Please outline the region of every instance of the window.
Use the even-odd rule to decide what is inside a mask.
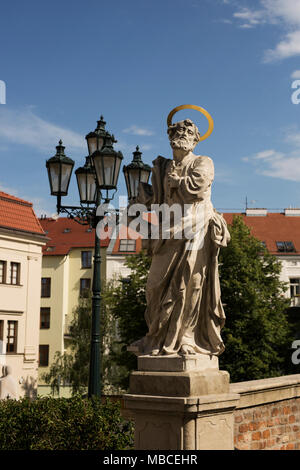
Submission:
[[[15,285],[20,285],[20,263],[12,262],[10,264],[10,284]]]
[[[46,307],[42,307],[40,310],[40,329],[49,329],[50,327],[50,308]]]
[[[51,278],[42,278],[41,283],[41,297],[50,297],[51,295]]]
[[[0,263],[0,283],[6,283],[6,262],[1,260]]]
[[[91,268],[92,258],[92,252],[90,251],[82,251],[81,254],[81,267],[84,268]]]
[[[300,278],[290,278],[290,291],[291,303],[291,307],[299,307],[300,305]]]
[[[290,294],[292,298],[295,297],[300,296],[300,278],[291,278],[290,281]]]
[[[49,364],[49,345],[39,345],[39,366],[43,367],[47,367]]]
[[[121,239],[120,242],[119,248],[119,252],[134,252],[136,249],[136,242],[135,240],[125,239]]]
[[[6,349],[7,353],[16,353],[17,351],[17,321],[8,321],[7,324],[7,345]]]
[[[87,297],[90,290],[91,284],[91,279],[85,278],[81,278],[80,281],[80,297]]]
[[[3,345],[3,337],[4,325],[4,321],[2,320],[0,320],[0,354],[4,354]]]
[[[294,246],[293,242],[289,241],[276,241],[277,249],[280,252],[294,252],[296,251]]]

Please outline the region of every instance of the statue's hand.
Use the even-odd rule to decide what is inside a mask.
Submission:
[[[174,172],[168,175],[168,183],[171,188],[174,188],[179,187],[180,181],[181,181],[181,177],[179,176]]]

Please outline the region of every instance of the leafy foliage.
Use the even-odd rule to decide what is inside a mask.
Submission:
[[[290,331],[286,311],[290,302],[285,298],[284,293],[286,286],[279,278],[281,265],[277,258],[269,253],[262,243],[251,235],[250,230],[244,223],[241,217],[235,216],[229,229],[231,236],[231,241],[227,247],[221,250],[219,259],[222,300],[225,306],[226,322],[222,335],[226,348],[220,359],[220,366],[229,371],[232,381],[252,380],[281,375],[285,373],[284,368],[285,359],[290,341]]]
[[[54,360],[50,366],[49,372],[44,374],[43,378],[51,387],[53,393],[58,392],[61,384],[70,384],[72,390],[72,394],[83,393],[87,390],[89,374],[89,358],[90,358],[92,302],[90,295],[85,298],[80,298],[78,306],[73,313],[73,317],[68,330],[68,339],[69,347],[68,352],[63,353],[55,352]],[[108,347],[106,338],[113,336],[111,329],[114,326],[106,314],[106,310],[102,301],[101,318],[101,335],[102,339],[101,352],[102,378],[105,392],[111,369],[107,353]]]
[[[127,390],[130,371],[137,368],[136,358],[133,354],[128,352],[126,348],[134,341],[145,335],[147,331],[147,326],[144,317],[146,306],[145,288],[151,260],[144,252],[138,253],[140,254],[128,256],[126,260],[126,265],[132,270],[128,278],[116,283],[114,282],[107,285],[104,295],[104,302],[111,317],[117,324],[118,335],[115,340],[111,345],[109,357],[111,362],[118,366],[117,373],[111,377],[112,384]]]
[[[123,419],[120,413],[120,403],[107,400],[103,405],[99,399],[84,399],[79,396],[75,396],[69,399],[44,397],[31,401],[27,398],[19,400],[0,400],[0,450],[119,450],[133,448],[133,426],[131,422]]]

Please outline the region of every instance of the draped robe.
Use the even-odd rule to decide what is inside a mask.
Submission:
[[[132,344],[138,348],[138,354],[178,354],[182,345],[190,345],[196,354],[220,355],[223,351],[224,346],[220,333],[225,321],[225,316],[221,300],[218,267],[218,254],[221,246],[226,246],[230,238],[224,218],[213,208],[210,197],[211,188],[207,181],[209,177],[213,180],[213,162],[209,157],[192,155],[184,158],[181,164],[177,165],[171,160],[160,156],[153,162],[152,177],[152,186],[144,183],[140,184],[138,202],[143,203],[150,209],[152,204],[179,204],[183,207],[187,204],[202,217],[198,221],[198,229],[192,241],[183,236],[180,240],[174,235],[178,229],[176,225],[170,229],[169,239],[148,240],[151,246],[152,262],[147,280],[146,291],[147,307],[145,313],[148,331],[145,337]],[[170,183],[170,176],[175,170],[180,178],[175,186]]]

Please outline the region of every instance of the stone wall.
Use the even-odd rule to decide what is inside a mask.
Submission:
[[[235,449],[242,450],[295,450],[300,449],[300,374],[268,379],[231,384],[230,388],[230,392],[240,394],[240,399],[237,407],[234,412],[234,441]]]

